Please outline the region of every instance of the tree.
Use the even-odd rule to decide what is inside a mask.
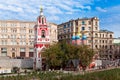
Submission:
[[[49,67],[50,68],[55,68],[56,66],[60,66],[62,63],[62,59],[63,53],[60,48],[59,44],[55,44],[46,49],[45,50],[42,54],[42,56],[46,58],[46,63]]]
[[[83,68],[84,71],[86,68],[91,62],[95,53],[92,49],[87,46],[83,45],[84,46],[78,46],[78,50],[77,54],[79,57],[81,64],[81,65]]]
[[[66,66],[66,65],[70,59],[76,59],[76,55],[77,57],[76,52],[76,48],[77,50],[76,46],[75,46],[71,44],[69,44],[64,41],[59,43],[61,50],[61,52],[62,50],[64,55],[62,56],[63,62],[62,61],[62,66]]]
[[[86,68],[90,63],[91,62],[94,55],[94,51],[90,48],[88,46],[82,45],[75,45],[69,44],[65,42],[60,42],[62,43],[58,43],[53,45],[48,48],[42,53],[45,58],[46,56],[46,62],[50,69],[50,67],[51,67],[55,68],[54,67],[58,66],[65,67],[69,60],[76,59],[80,60],[81,64],[81,67],[82,65],[83,69],[87,69]]]

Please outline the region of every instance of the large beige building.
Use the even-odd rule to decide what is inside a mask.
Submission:
[[[113,46],[112,49],[113,50],[115,59],[120,59],[120,36],[119,38],[115,38],[113,43],[115,44]]]
[[[16,57],[33,57],[34,47],[34,27],[36,23],[36,22],[31,21],[27,21],[11,20],[0,20],[0,56]],[[52,45],[55,42],[57,42],[57,25],[53,23],[48,23],[48,26],[50,30],[50,41]]]
[[[71,20],[69,21],[58,25],[58,40],[61,41],[65,39],[67,42],[72,43],[72,36],[77,35],[78,32],[81,31],[79,32],[83,35],[86,35],[87,37],[86,44],[84,45],[87,45],[91,47],[91,48],[96,50],[99,51],[100,51],[100,56],[102,57],[111,58],[112,56],[112,51],[111,51],[113,40],[113,32],[105,30],[100,30],[99,21],[100,20],[96,17],[92,17],[94,18],[86,18]],[[80,30],[78,30],[79,28]]]

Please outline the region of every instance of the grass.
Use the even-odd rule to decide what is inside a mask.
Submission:
[[[118,68],[115,69],[102,71],[89,73],[86,73],[83,75],[78,74],[80,75],[75,75],[59,72],[61,73],[53,72],[36,72],[38,73],[34,72],[30,74],[30,73],[26,75],[22,75],[12,76],[3,77],[2,75],[0,78],[0,80],[33,80],[34,78],[40,80],[120,80],[120,69]]]

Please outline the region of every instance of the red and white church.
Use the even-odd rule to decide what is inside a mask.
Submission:
[[[34,61],[33,68],[36,69],[42,69],[42,59],[41,52],[50,45],[50,38],[49,27],[48,29],[46,18],[43,14],[43,9],[41,8],[40,12],[40,16],[37,17],[37,23],[34,27],[35,36],[34,45]]]

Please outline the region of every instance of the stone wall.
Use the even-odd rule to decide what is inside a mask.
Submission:
[[[11,68],[15,67],[24,68],[32,68],[33,66],[33,59],[0,59],[0,67],[3,68]]]

